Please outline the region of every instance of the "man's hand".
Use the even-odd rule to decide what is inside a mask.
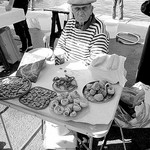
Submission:
[[[117,70],[119,66],[120,59],[118,55],[114,54],[112,54],[108,60],[107,67],[107,69],[112,70]]]
[[[92,61],[91,65],[94,67],[102,66],[102,65],[106,63],[106,68],[109,70],[117,70],[119,66],[120,59],[118,55],[114,54],[110,55],[110,56],[106,54],[101,54],[103,55],[99,56]],[[107,60],[107,64],[106,62]]]
[[[94,67],[100,66],[104,64],[104,63],[107,59],[107,56],[109,55],[105,54],[103,55],[98,57],[92,61],[91,65]]]

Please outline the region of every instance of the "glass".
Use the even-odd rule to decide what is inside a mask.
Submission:
[[[59,55],[55,56],[55,65],[60,65],[64,63],[65,63],[65,59],[63,55]]]

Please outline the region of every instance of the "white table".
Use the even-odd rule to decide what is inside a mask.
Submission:
[[[10,11],[6,11],[4,6],[0,6],[0,21],[1,19],[0,24],[0,28],[11,25],[17,22],[21,21],[25,19],[25,15],[23,9],[16,8],[12,8],[12,10]]]
[[[18,98],[10,100],[0,101],[0,104],[2,104],[13,108],[23,112],[26,113],[33,115],[42,119],[45,120],[58,124],[63,125],[72,130],[86,134],[93,137],[101,137],[101,133],[103,135],[100,131],[104,129],[107,131],[108,126],[110,122],[114,119],[115,111],[116,111],[119,100],[121,94],[122,88],[119,84],[115,85],[116,93],[113,99],[110,101],[106,103],[98,104],[94,104],[90,102],[89,103],[90,110],[84,115],[81,119],[79,118],[73,121],[69,121],[59,120],[59,117],[54,119],[53,114],[50,113],[48,106],[46,109],[40,110],[36,110],[28,107],[24,105],[19,102]],[[56,75],[58,76],[62,74],[63,77],[66,73],[65,72],[67,69],[68,73],[66,74],[71,74],[73,73],[75,78],[76,78],[78,85],[78,90],[77,88],[78,93],[82,96],[82,87],[83,89],[82,83],[85,85],[90,79],[94,80],[90,77],[92,75],[90,75],[86,77],[84,75],[85,81],[83,78],[83,72],[88,72],[89,74],[89,70],[81,72],[81,76],[80,77],[78,73],[76,74],[66,67],[70,66],[66,63],[65,65],[60,65],[55,67],[54,65],[48,62],[43,70],[42,70],[36,83],[32,83],[32,87],[38,86],[53,90],[52,85],[53,81],[52,80]],[[95,115],[95,113],[98,113],[97,116],[93,116],[93,118],[89,119],[90,116]],[[99,117],[99,121],[97,121],[98,116]],[[95,107],[98,110],[94,110]],[[103,130],[104,134],[106,133]],[[100,123],[100,124],[97,123],[101,122]]]
[[[90,104],[89,106],[91,111],[84,116],[83,119],[80,119],[72,121],[67,121],[57,119],[59,118],[55,118],[50,114],[49,107],[46,107],[48,108],[42,110],[38,110],[32,109],[20,103],[18,99],[0,101],[0,104],[13,108],[20,111],[37,117],[42,119],[43,120],[51,122],[56,124],[65,126],[66,127],[71,130],[85,134],[91,137],[99,138],[101,137],[105,137],[107,134],[111,126],[112,120],[113,122],[114,117],[120,97],[122,90],[122,86],[118,85],[115,85],[116,93],[114,98],[109,102],[104,104],[100,104],[96,105],[91,103]],[[52,81],[53,77],[61,75],[64,76],[64,75],[67,69],[67,73],[71,75],[71,74],[76,78],[78,85],[79,88],[77,90],[81,95],[82,93],[81,92],[82,88],[82,84],[84,84],[91,80],[95,79],[98,77],[94,75],[94,77],[92,76],[93,70],[92,71],[88,69],[83,70],[79,71],[74,68],[73,70],[70,70],[68,66],[72,63],[66,63],[63,65],[58,66],[54,66],[51,62],[47,61],[45,68],[43,68],[36,83],[32,84],[32,87],[37,86],[39,86],[53,90],[52,87]],[[94,107],[96,111],[99,107],[98,114],[100,115],[93,117],[95,116],[93,116],[92,123],[89,122],[92,121],[88,118],[93,115],[98,112],[97,111],[94,112]],[[109,77],[114,76],[115,72],[113,72],[108,75],[108,79],[110,80]],[[100,124],[94,123],[97,119],[97,117],[98,117],[101,123]],[[100,69],[100,71],[102,75],[109,74],[105,71],[101,71]],[[85,76],[81,73],[89,74]],[[74,69],[77,70],[74,72]],[[107,107],[108,105],[108,109],[106,109]],[[95,71],[94,74],[96,73]]]

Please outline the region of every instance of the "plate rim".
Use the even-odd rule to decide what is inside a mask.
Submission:
[[[60,91],[62,90],[57,90],[55,87],[55,83],[57,82],[53,82],[52,86],[55,91],[59,93],[67,92],[71,92],[78,88],[77,82],[74,78],[74,80],[76,83],[76,87],[75,87],[70,90],[66,90]]]
[[[107,103],[113,100],[113,96],[114,98],[116,94],[115,92],[112,97],[106,101],[105,100],[101,101],[90,101],[86,98],[84,93],[83,92],[84,89],[87,84],[93,83],[101,80],[94,80],[96,81],[92,81],[88,83],[85,85],[84,86],[82,90],[82,93],[84,97],[87,101],[92,103],[99,104]],[[109,81],[105,80],[106,81],[109,83],[111,83]],[[116,88],[115,89],[116,91]]]

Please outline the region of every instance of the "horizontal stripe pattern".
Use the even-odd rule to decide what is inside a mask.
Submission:
[[[102,21],[96,18],[96,22],[90,25],[88,29],[84,30],[85,31],[75,28],[75,21],[74,19],[70,19],[67,23],[64,30],[63,31],[60,38],[59,39],[56,48],[57,51],[57,48],[64,50],[67,53],[66,58],[68,60],[83,60],[87,62],[87,63],[91,63],[92,60],[99,54],[104,53],[108,53],[108,49],[109,39],[108,33],[106,31],[105,26]]]

